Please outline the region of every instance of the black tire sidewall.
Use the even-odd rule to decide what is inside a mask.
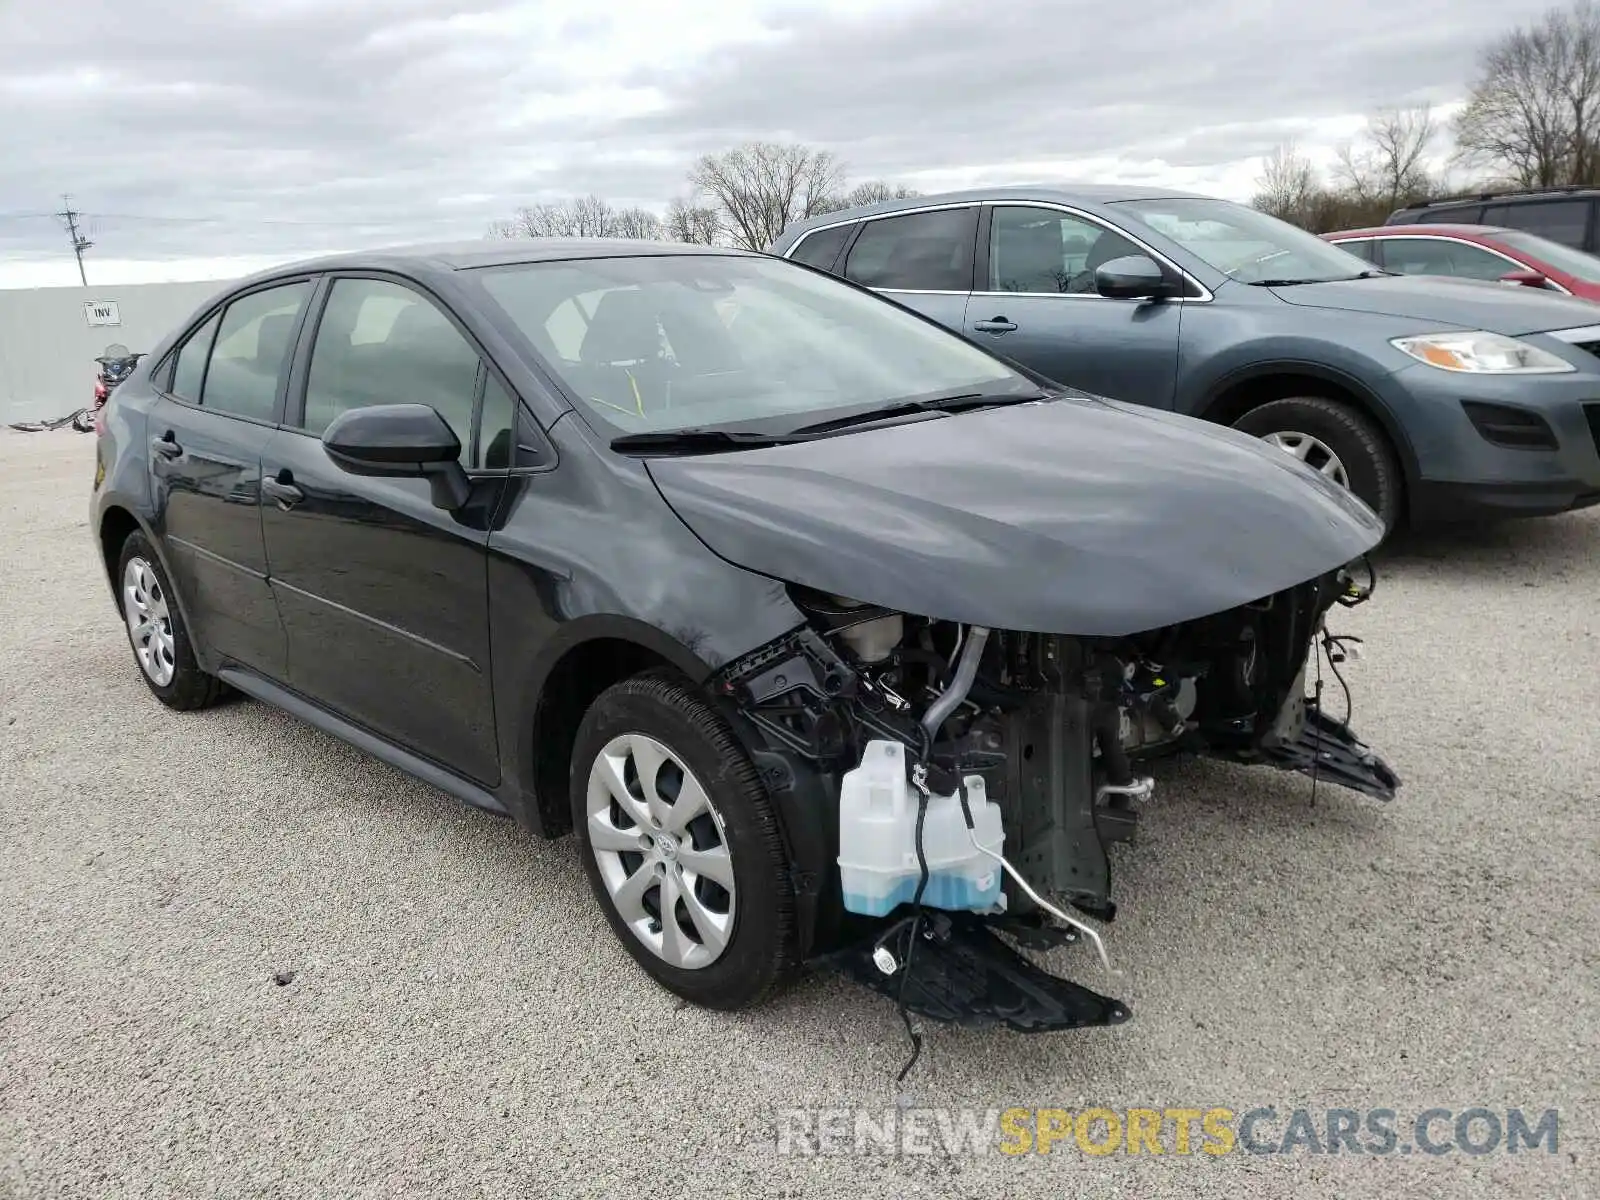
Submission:
[[[199,666],[171,580],[160,557],[142,532],[134,532],[126,539],[118,556],[116,572],[116,593],[125,636],[133,655],[135,668],[143,682],[163,704],[180,709],[197,708],[215,698],[216,684]],[[139,663],[127,617],[124,579],[128,564],[136,556],[150,565],[167,600],[168,613],[173,635],[175,668],[172,680],[166,685],[158,685]]]
[[[1359,412],[1335,401],[1308,397],[1276,400],[1249,412],[1235,423],[1235,428],[1260,438],[1277,433],[1303,433],[1315,437],[1328,446],[1344,465],[1349,482],[1349,490],[1370,507],[1383,522],[1386,530],[1392,531],[1400,518],[1399,474],[1380,431]]]
[[[582,865],[609,924],[635,961],[667,989],[697,1004],[718,1009],[744,1008],[765,998],[792,967],[794,933],[792,888],[773,809],[755,767],[717,712],[689,686],[664,675],[646,675],[625,681],[604,692],[589,709],[578,730],[571,764],[570,787],[574,827]],[[736,893],[733,933],[723,955],[706,967],[690,970],[669,965],[643,945],[615,910],[586,835],[588,774],[596,757],[610,740],[625,733],[645,734],[670,748],[700,781],[717,812],[732,859]]]

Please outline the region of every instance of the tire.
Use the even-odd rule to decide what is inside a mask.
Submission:
[[[169,579],[156,552],[142,532],[135,531],[126,538],[118,558],[117,576],[119,605],[139,673],[156,698],[169,708],[185,711],[202,709],[216,703],[225,691],[222,682],[200,669]],[[147,634],[136,634],[136,627],[147,620]]]
[[[1317,397],[1296,397],[1272,401],[1250,411],[1236,422],[1234,428],[1261,438],[1308,436],[1321,443],[1336,456],[1344,470],[1347,487],[1379,516],[1387,533],[1392,532],[1400,521],[1402,484],[1399,466],[1383,432],[1370,418],[1347,403]]]
[[[797,953],[795,909],[787,858],[776,814],[758,773],[725,721],[699,692],[670,674],[652,672],[628,679],[604,691],[584,716],[577,734],[570,773],[570,795],[580,856],[592,889],[617,937],[643,969],[670,992],[709,1009],[732,1010],[755,1006],[770,997],[795,970]],[[697,782],[708,805],[685,824],[683,818],[701,806],[684,790]],[[639,775],[648,774],[660,801],[652,814]],[[660,919],[664,898],[672,897],[676,934]],[[733,882],[730,890],[711,877],[714,873]],[[617,798],[619,788],[627,793],[627,807]],[[701,919],[691,918],[691,901]]]

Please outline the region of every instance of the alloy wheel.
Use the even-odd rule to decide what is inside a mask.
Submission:
[[[159,687],[167,687],[172,681],[176,671],[175,645],[168,599],[152,565],[144,558],[136,556],[128,560],[123,579],[124,612],[136,657],[148,678]]]
[[[734,931],[736,888],[730,851],[721,819],[702,784],[670,748],[648,736],[631,732],[612,739],[592,763],[588,778],[586,834],[608,894],[623,922],[645,947],[668,964],[683,969],[700,969],[720,959]]]
[[[1284,431],[1263,435],[1263,440],[1294,456],[1322,474],[1341,487],[1348,489],[1350,485],[1346,470],[1341,460],[1326,443],[1314,436],[1306,433]]]

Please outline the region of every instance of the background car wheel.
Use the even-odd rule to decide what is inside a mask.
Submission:
[[[1316,397],[1298,397],[1272,401],[1247,413],[1235,423],[1235,428],[1262,438],[1295,456],[1362,499],[1381,518],[1386,531],[1392,531],[1399,521],[1401,506],[1401,478],[1398,465],[1382,431],[1369,418],[1348,404]]]
[[[220,681],[200,669],[165,571],[144,534],[135,532],[124,541],[118,563],[119,599],[134,656],[142,676],[152,692],[164,704],[176,710],[196,710],[217,702],[224,690]]]
[[[586,874],[611,926],[637,962],[663,986],[698,1005],[731,1011],[765,1000],[794,968],[796,945],[793,893],[777,818],[758,773],[720,714],[692,688],[668,675],[651,673],[624,681],[603,692],[586,714],[577,733],[570,778],[574,825]]]

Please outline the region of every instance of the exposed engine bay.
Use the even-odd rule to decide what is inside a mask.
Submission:
[[[851,846],[859,827],[901,841],[878,878],[900,861],[915,876],[916,890],[881,888],[878,900],[853,898],[848,885],[839,901],[851,972],[925,1016],[960,1021],[998,1020],[1024,1030],[1111,1023],[1127,1018],[1127,1006],[1042,972],[994,934],[1028,948],[1089,938],[1106,958],[1100,934],[1073,913],[1106,922],[1116,915],[1107,847],[1132,836],[1155,783],[1138,767],[1161,753],[1187,752],[1296,771],[1387,801],[1400,780],[1323,702],[1322,655],[1339,685],[1344,642],[1326,629],[1329,610],[1365,602],[1374,584],[1342,568],[1276,594],[1206,617],[1125,637],[1091,638],[987,628],[917,617],[791,585],[790,595],[808,618],[808,626],[727,666],[714,681],[780,756],[804,763],[841,795],[840,842],[829,849],[846,871],[869,853]],[[960,813],[970,834],[970,861],[1003,876],[997,898],[989,875],[969,870],[978,900],[941,907],[928,896],[952,895],[928,857],[931,842],[950,845],[948,813]],[[974,811],[997,805],[1004,854],[984,849]],[[913,804],[897,803],[882,773],[891,753]],[[879,809],[866,825],[851,824],[861,789],[871,785]]]

